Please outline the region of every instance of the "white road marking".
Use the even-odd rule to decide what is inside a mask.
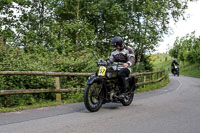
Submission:
[[[181,88],[182,84],[179,79],[177,79],[179,83],[179,85],[177,89],[175,90],[179,90]]]

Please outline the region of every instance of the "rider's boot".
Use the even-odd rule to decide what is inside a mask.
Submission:
[[[118,97],[122,99],[125,97],[125,93],[128,91],[129,85],[129,81],[128,83],[129,79],[128,77],[122,79],[123,86],[121,86],[119,87],[120,91],[120,93]]]

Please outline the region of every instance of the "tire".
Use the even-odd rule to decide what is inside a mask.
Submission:
[[[122,105],[124,106],[128,106],[132,103],[134,96],[134,92],[130,93],[128,96],[127,95],[125,99],[121,101]]]
[[[175,69],[173,72],[174,77],[175,76],[177,75],[177,71]]]
[[[99,93],[101,86],[102,88],[102,84],[92,83],[94,84],[88,85],[86,86],[84,94],[84,101],[85,107],[86,107],[88,111],[92,112],[96,112],[97,111],[101,108],[103,100],[103,96],[102,93],[103,95],[102,91],[100,92]]]

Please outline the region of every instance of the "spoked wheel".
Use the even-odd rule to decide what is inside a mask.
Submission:
[[[134,96],[134,92],[133,92],[129,93],[129,94],[125,96],[124,100],[121,100],[122,105],[127,106],[128,106],[132,103]]]
[[[99,110],[101,108],[103,100],[102,85],[101,83],[94,83],[90,85],[88,85],[86,86],[84,96],[84,103],[87,109],[91,112],[95,112]]]

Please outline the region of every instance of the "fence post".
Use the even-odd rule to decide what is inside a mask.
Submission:
[[[159,79],[161,76],[162,72],[159,72]]]
[[[165,71],[161,72],[161,76],[162,78],[165,74]],[[161,82],[164,83],[164,82],[163,78]]]
[[[157,80],[159,77],[159,72],[157,72]]]
[[[144,75],[144,82],[146,82],[146,75]],[[144,85],[144,87],[145,89],[146,85]]]
[[[55,81],[56,79],[56,89],[60,89],[60,81],[59,77],[56,77]],[[60,101],[61,99],[61,93],[56,93],[56,101]]]
[[[154,73],[152,73],[152,81],[154,81]]]

